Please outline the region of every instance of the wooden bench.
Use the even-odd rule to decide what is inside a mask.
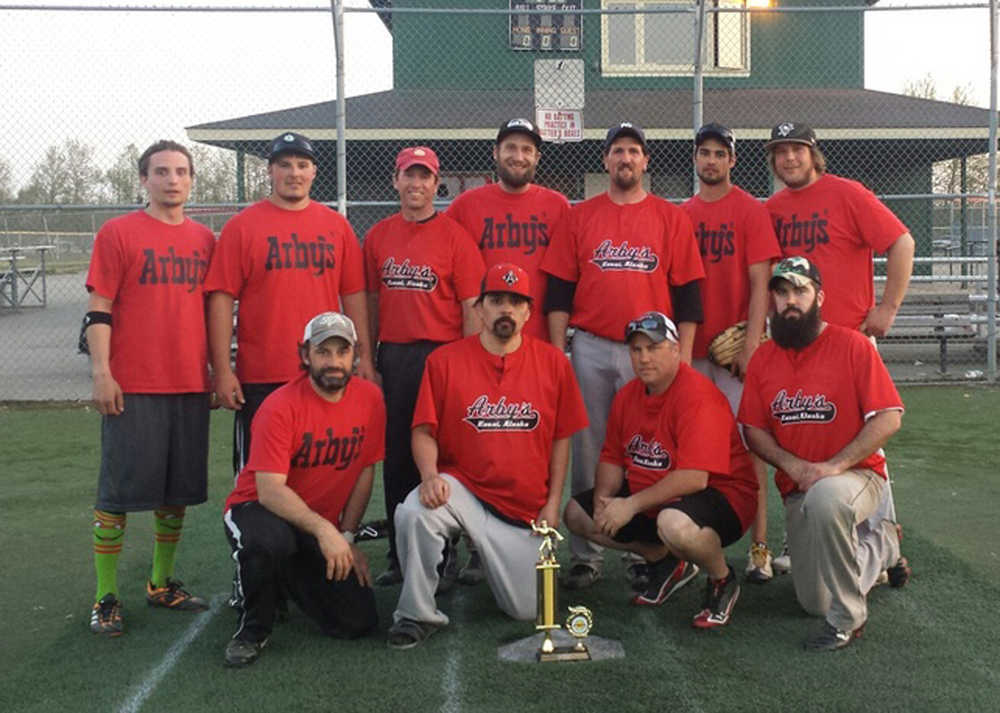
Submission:
[[[983,340],[985,332],[985,301],[967,292],[951,293],[909,293],[900,308],[890,333],[877,341],[896,344],[938,342],[940,373],[948,373],[948,341],[968,343]]]

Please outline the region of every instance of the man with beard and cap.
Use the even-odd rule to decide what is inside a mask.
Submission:
[[[702,288],[704,322],[698,326],[694,341],[692,366],[712,381],[727,397],[734,415],[738,410],[746,367],[765,333],[769,298],[767,286],[772,261],[781,256],[767,210],[759,201],[731,182],[731,172],[736,162],[736,142],[732,130],[718,123],[710,123],[700,128],[695,137],[694,162],[699,180],[699,193],[681,205],[691,218],[706,275]],[[767,546],[767,470],[763,462],[752,456],[759,485],[758,507],[751,530],[751,542],[746,570],[747,580],[762,583],[772,579],[771,554]],[[708,358],[708,345],[717,334],[740,321],[747,321],[745,346],[728,369],[712,363]]]
[[[444,542],[465,531],[480,555],[485,577],[501,610],[519,620],[535,619],[537,602],[535,566],[539,543],[529,526],[532,521],[558,527],[562,490],[568,466],[570,435],[586,426],[586,414],[574,374],[562,351],[522,332],[533,306],[529,275],[521,268],[508,262],[488,269],[475,307],[484,323],[480,333],[438,348],[428,357],[413,418],[412,448],[422,481],[396,510],[396,542],[403,573],[402,589],[388,637],[389,648],[408,649],[418,645],[450,620],[434,603]]]
[[[569,203],[563,194],[533,183],[541,155],[542,139],[538,128],[529,118],[512,118],[500,126],[493,151],[498,181],[463,192],[451,204],[445,213],[469,231],[477,243],[486,267],[505,262],[516,264],[526,271],[532,283],[534,305],[544,305],[547,280],[540,267],[554,230],[565,218],[569,210]],[[458,581],[474,585],[484,577],[477,552],[470,550],[468,562],[458,574]],[[538,339],[549,340],[548,326],[542,310],[533,310],[524,332]]]
[[[622,326],[638,314],[657,309],[677,323],[681,359],[690,365],[696,323],[703,321],[699,282],[705,276],[690,220],[684,210],[644,190],[642,180],[650,160],[643,130],[632,122],[622,122],[609,129],[603,147],[603,162],[609,176],[609,190],[572,207],[564,228],[558,230],[547,251],[541,268],[550,276],[545,306],[553,345],[565,350],[568,326],[575,327],[571,358],[587,407],[589,427],[573,440],[572,491],[574,495],[594,487],[594,476],[605,435],[608,414],[615,393],[633,377],[628,348],[623,341]],[[568,588],[585,588],[600,578],[604,559],[600,547],[575,535],[570,540],[572,563],[562,582]],[[629,567],[633,585],[644,589],[646,583],[640,567]]]
[[[872,342],[858,331],[826,322],[822,316],[825,294],[819,269],[804,257],[791,257],[775,265],[769,285],[775,308],[771,321],[772,340],[759,347],[749,364],[739,416],[750,449],[776,468],[775,481],[784,500],[788,546],[793,560],[792,576],[798,602],[808,613],[825,618],[822,625],[805,639],[806,650],[823,651],[843,648],[860,636],[868,619],[866,595],[885,570],[892,586],[902,586],[909,578],[907,561],[900,556],[897,530],[889,521],[871,527],[869,519],[878,507],[886,482],[885,459],[880,449],[901,426],[903,404]]]
[[[267,397],[253,420],[253,440],[249,459],[225,505],[224,524],[237,569],[239,627],[225,649],[225,664],[238,667],[253,663],[269,640],[283,591],[329,636],[352,639],[370,632],[378,623],[367,558],[354,544],[354,531],[362,519],[371,494],[375,465],[383,459],[386,414],[380,391],[372,381],[352,378],[358,338],[353,322],[343,314],[326,311],[309,321],[298,349],[302,374]]]
[[[874,339],[888,333],[905,295],[912,271],[915,246],[913,238],[903,223],[861,183],[829,173],[814,130],[803,123],[783,122],[774,127],[765,148],[772,172],[786,186],[766,202],[783,257],[804,256],[824,273],[827,284],[825,318],[830,323],[858,330]],[[883,521],[898,522],[890,483],[887,479],[882,501],[871,522],[873,528]],[[873,279],[873,257],[875,253],[886,253],[886,279],[880,302],[876,306]],[[785,571],[792,565],[786,551],[774,561],[774,570]]]

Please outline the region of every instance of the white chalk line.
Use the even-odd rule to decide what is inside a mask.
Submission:
[[[121,706],[117,709],[117,713],[137,713],[165,676],[171,671],[186,649],[201,633],[214,615],[218,613],[222,602],[226,599],[226,595],[218,595],[212,599],[209,610],[198,614],[181,637],[168,650],[161,661],[150,673],[142,683],[137,686]]]
[[[461,649],[456,642],[455,637],[449,637],[450,644],[443,673],[441,688],[444,701],[441,709],[441,713],[458,713],[462,710],[461,699],[461,692],[459,672],[460,654]],[[449,617],[451,622],[455,622],[463,607],[461,606],[464,601],[464,593],[461,585],[457,584],[450,598],[452,606],[452,613]]]

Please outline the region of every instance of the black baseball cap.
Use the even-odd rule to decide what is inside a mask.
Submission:
[[[671,319],[661,312],[655,311],[650,311],[631,321],[627,325],[625,331],[625,341],[628,342],[631,337],[637,333],[642,333],[655,343],[668,340],[679,344],[677,328]]]
[[[779,280],[785,280],[799,287],[805,287],[811,280],[817,289],[822,286],[821,276],[818,268],[805,257],[796,256],[783,259],[775,265],[768,285],[769,289],[773,289]]]
[[[735,137],[731,129],[718,123],[708,123],[701,127],[696,134],[694,142],[696,147],[701,145],[706,139],[716,139],[727,147],[731,154],[735,155]]]
[[[542,144],[542,138],[539,129],[536,124],[529,119],[525,118],[514,118],[505,122],[501,125],[496,138],[496,144],[499,144],[508,135],[514,133],[523,133],[529,135],[537,148]]]
[[[637,140],[642,146],[644,151],[646,151],[646,140],[645,135],[641,127],[629,121],[622,121],[609,129],[606,136],[603,146],[604,153],[607,153],[614,141],[624,136],[629,136]]]
[[[317,159],[315,150],[310,140],[306,137],[300,134],[292,132],[286,132],[274,138],[270,143],[267,160],[270,164],[279,156],[286,153],[304,156],[316,163]]]
[[[765,145],[765,149],[770,149],[775,145],[781,143],[798,143],[810,146],[816,146],[817,142],[816,135],[812,128],[804,124],[789,122],[782,122],[774,127],[771,131],[771,138]]]

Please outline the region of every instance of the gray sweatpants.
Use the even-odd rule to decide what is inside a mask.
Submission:
[[[439,578],[438,566],[442,560],[444,541],[465,532],[479,551],[487,581],[501,610],[515,619],[532,620],[537,614],[535,566],[541,541],[527,528],[518,527],[499,518],[487,509],[467,488],[451,475],[442,473],[450,488],[449,502],[432,510],[419,503],[419,488],[413,489],[395,511],[396,547],[403,575],[402,589],[394,616],[394,622],[403,618],[440,625],[448,624],[449,618],[436,607],[435,596]]]
[[[881,572],[894,564],[899,556],[899,544],[894,524],[885,520],[873,529],[869,520],[879,506],[886,482],[871,470],[850,470],[841,475],[820,479],[805,494],[797,493],[785,498],[786,530],[792,563],[792,577],[798,601],[807,612],[824,618],[838,630],[852,631],[867,621],[866,595]]]
[[[589,420],[589,426],[572,437],[571,496],[593,489],[598,461],[605,437],[610,408],[615,394],[635,376],[632,368],[627,345],[600,337],[577,328],[572,341],[571,362],[579,384]],[[573,563],[584,562],[598,568],[603,560],[602,548],[577,535],[570,535],[570,547]]]

